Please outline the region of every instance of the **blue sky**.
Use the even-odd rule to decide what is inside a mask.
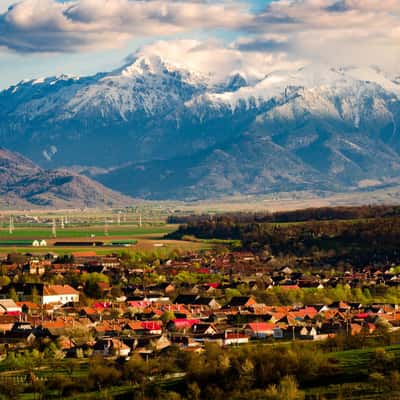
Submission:
[[[5,88],[22,80],[61,74],[82,75],[93,74],[100,71],[108,71],[117,68],[123,64],[123,60],[143,45],[152,41],[163,39],[163,35],[143,35],[143,36],[126,40],[122,45],[104,49],[92,49],[84,51],[52,52],[27,52],[4,48],[0,52],[0,88]],[[189,29],[184,32],[173,35],[168,35],[168,39],[183,38],[204,39],[208,36],[226,42],[233,41],[238,35],[244,34],[233,29],[214,29],[205,31],[200,28],[192,31]],[[269,0],[248,0],[247,4],[250,12],[258,12],[264,9]],[[13,0],[0,0],[0,12],[6,12],[8,7],[18,2]],[[98,0],[100,5],[102,0]]]
[[[203,72],[207,70],[229,73],[236,69],[245,69],[248,73],[263,74],[272,69],[294,66],[307,62],[320,62],[334,64],[377,64],[388,69],[396,69],[400,59],[400,1],[386,0],[276,0],[268,7],[269,0],[145,0],[66,0],[62,2],[55,0],[0,0],[0,89],[22,80],[61,74],[85,75],[119,68],[129,54],[156,53],[175,62],[185,61],[193,68]]]

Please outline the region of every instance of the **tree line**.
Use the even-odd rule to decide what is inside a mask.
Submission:
[[[216,216],[208,214],[177,215],[168,217],[168,223],[175,224],[181,224],[196,223],[206,221],[211,221],[222,217],[226,220],[238,223],[247,223],[274,222],[278,223],[291,222],[319,221],[363,219],[370,218],[382,218],[387,217],[400,216],[400,206],[394,205],[365,205],[363,206],[345,206],[309,208],[289,211],[267,212],[257,212],[253,213],[245,212],[237,212],[223,213]]]
[[[376,262],[400,262],[400,255],[398,250],[400,242],[400,217],[396,216],[356,220],[310,221],[299,223],[280,224],[261,222],[243,222],[232,217],[223,215],[208,219],[192,221],[182,225],[168,237],[179,239],[190,236],[203,239],[219,239],[240,240],[243,250],[258,252],[267,252],[275,256],[284,254],[292,256],[321,258],[334,264],[342,260],[357,265],[364,265]]]

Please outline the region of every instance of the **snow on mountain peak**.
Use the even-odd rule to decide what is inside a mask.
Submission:
[[[161,80],[165,78],[170,79],[177,79],[189,85],[206,87],[210,84],[210,80],[208,76],[202,74],[196,71],[190,70],[183,65],[179,65],[166,60],[157,55],[144,55],[136,58],[133,62],[128,64],[108,75],[112,79],[117,79],[120,77],[125,80],[128,79],[133,79],[137,77],[143,77],[152,79]]]
[[[357,96],[361,94],[360,89],[373,91],[381,89],[400,98],[400,85],[395,81],[390,79],[381,71],[373,67],[367,68],[356,68],[352,67],[335,69],[324,65],[317,65],[306,65],[298,69],[286,70],[277,70],[268,74],[260,81],[246,85],[242,85],[235,90],[227,90],[223,92],[212,93],[207,96],[207,101],[216,103],[229,105],[231,109],[236,108],[239,102],[244,102],[248,104],[250,99],[254,99],[257,103],[281,96],[285,96],[294,90],[299,92],[304,91],[311,91],[315,94],[324,94],[329,97],[336,95],[352,95]]]
[[[125,66],[121,72],[121,76],[129,77],[140,74],[141,75],[150,73],[155,75],[160,74],[167,70],[171,69],[172,65],[168,65],[158,56],[155,55],[151,56],[142,56],[137,58],[131,65]]]
[[[58,120],[70,119],[79,115],[83,118],[90,118],[93,114],[100,115],[103,120],[119,118],[129,120],[130,116],[139,111],[149,116],[168,110],[204,110],[204,105],[210,106],[213,110],[230,108],[233,112],[238,106],[244,105],[249,108],[258,107],[273,99],[279,102],[289,102],[294,97],[299,96],[303,99],[295,103],[301,107],[307,107],[321,114],[333,111],[348,115],[357,115],[353,119],[358,122],[359,106],[363,104],[363,98],[374,98],[378,92],[385,92],[387,96],[396,96],[400,99],[400,85],[376,68],[332,68],[325,65],[306,65],[301,68],[274,71],[257,80],[239,71],[234,71],[222,81],[216,82],[213,76],[200,74],[181,65],[166,60],[157,55],[142,55],[135,58],[132,62],[113,72],[86,78],[75,77],[67,75],[34,80],[20,84],[24,89],[19,97],[26,96],[28,101],[16,100],[15,106],[9,106],[19,115],[27,115],[31,120],[44,113],[48,113]],[[339,99],[346,99],[340,106],[343,110],[337,111],[335,105]],[[33,85],[35,89],[35,97],[29,98]],[[12,89],[12,95],[21,87],[17,85]],[[375,101],[377,110],[381,106]]]

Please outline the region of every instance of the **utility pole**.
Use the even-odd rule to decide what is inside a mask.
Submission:
[[[64,218],[62,215],[61,220],[61,229],[64,229]]]
[[[107,218],[105,218],[104,229],[104,235],[107,236],[108,236],[108,227]]]
[[[143,215],[139,214],[139,227],[142,227],[142,216]]]
[[[14,225],[13,218],[14,217],[10,216],[9,223],[9,234],[13,234],[14,229]]]
[[[55,239],[57,235],[56,232],[56,222],[55,218],[53,218],[52,229],[52,235]]]

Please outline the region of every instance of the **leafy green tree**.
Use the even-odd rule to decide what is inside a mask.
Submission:
[[[113,365],[106,365],[103,360],[93,360],[89,366],[89,379],[100,392],[103,389],[112,385],[117,385],[122,375],[120,371],[116,369]]]
[[[40,303],[40,297],[37,289],[34,285],[32,288],[31,295],[31,299],[33,303],[38,304]]]
[[[14,287],[11,287],[8,292],[8,297],[11,299],[15,301],[19,301],[18,296]]]
[[[9,285],[11,281],[9,277],[5,275],[0,275],[0,287],[4,287]]]
[[[305,396],[304,392],[299,389],[297,382],[295,378],[291,376],[285,376],[280,382],[278,386],[274,385],[269,386],[265,393],[266,395],[265,400],[303,400]]]
[[[101,293],[99,288],[98,283],[103,282],[109,282],[109,278],[104,274],[95,272],[93,273],[84,274],[82,278],[85,283],[85,293],[90,297],[95,298],[99,298],[101,297]]]
[[[161,315],[160,319],[165,323],[166,323],[175,319],[176,318],[174,312],[172,311],[166,311]]]

